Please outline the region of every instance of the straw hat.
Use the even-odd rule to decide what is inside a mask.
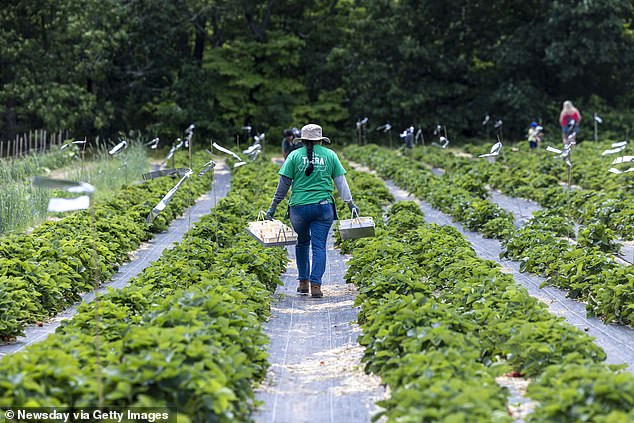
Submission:
[[[298,140],[315,141],[324,141],[328,143],[331,143],[330,139],[322,136],[322,127],[316,124],[308,124],[301,128],[301,137],[293,139],[294,141]]]

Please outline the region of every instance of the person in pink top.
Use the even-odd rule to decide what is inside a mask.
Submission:
[[[564,101],[562,109],[560,113],[559,121],[562,131],[562,138],[564,145],[568,145],[570,143],[575,144],[576,140],[575,139],[579,128],[579,124],[581,119],[581,115],[578,109],[573,104],[571,101]]]

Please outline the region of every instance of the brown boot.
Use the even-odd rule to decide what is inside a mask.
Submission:
[[[309,281],[307,280],[300,280],[297,288],[297,292],[301,294],[308,294],[309,292]]]
[[[319,298],[323,297],[323,294],[321,290],[321,284],[319,284],[311,283],[310,286],[311,292],[311,296],[314,298]]]

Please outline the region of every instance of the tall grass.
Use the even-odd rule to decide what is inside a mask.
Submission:
[[[65,179],[87,182],[96,187],[96,192],[93,197],[95,201],[106,200],[116,193],[123,185],[136,183],[142,180],[142,173],[149,171],[149,160],[146,149],[141,142],[129,142],[128,148],[119,153],[114,156],[110,156],[107,149],[103,148],[93,154],[91,160],[75,166],[67,171]]]
[[[0,233],[2,234],[22,231],[35,224],[41,222],[47,218],[47,207],[50,196],[49,192],[37,188],[28,183],[21,182],[7,183],[3,181],[3,186],[0,192]]]
[[[14,232],[23,230],[37,222],[43,221],[47,216],[47,206],[50,193],[32,186],[28,179],[35,175],[48,173],[52,170],[68,165],[78,158],[78,152],[75,148],[62,150],[58,148],[45,153],[35,153],[15,159],[0,159],[0,182],[2,186],[0,193],[0,233]]]
[[[144,145],[139,142],[129,141],[128,148],[115,156],[110,156],[106,148],[91,152],[90,159],[84,159],[76,146],[52,153],[53,157],[32,157],[11,161],[4,161],[0,167],[0,179],[2,186],[0,193],[0,234],[16,233],[22,232],[43,222],[49,215],[47,211],[48,202],[53,192],[32,186],[31,181],[33,175],[42,175],[61,179],[88,182],[97,188],[92,201],[102,201],[112,197],[123,184],[136,183],[142,179],[141,175],[149,169],[149,162]],[[72,160],[69,166],[52,170],[66,160]]]
[[[0,159],[0,183],[4,184],[18,181],[22,181],[29,177],[48,172],[53,169],[57,169],[70,164],[79,157],[79,152],[76,147],[63,150],[57,148],[54,150],[44,153],[33,153],[17,159]]]

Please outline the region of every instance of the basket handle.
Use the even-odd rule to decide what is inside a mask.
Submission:
[[[280,229],[279,227],[277,238],[278,242],[282,241],[281,240],[281,234],[283,237],[283,241],[286,242],[287,242],[287,238],[286,233],[284,230],[284,227],[280,225]]]
[[[282,237],[283,237],[284,242],[287,242],[287,236],[283,226],[281,224],[277,235],[277,241],[280,242]],[[263,210],[259,210],[257,220],[262,222],[266,221],[266,214]],[[276,221],[278,220],[274,220],[272,221]]]
[[[351,212],[351,220],[355,220],[355,216],[356,214],[356,219],[357,223],[361,224],[360,219],[360,217],[357,210],[356,209],[352,209]]]

